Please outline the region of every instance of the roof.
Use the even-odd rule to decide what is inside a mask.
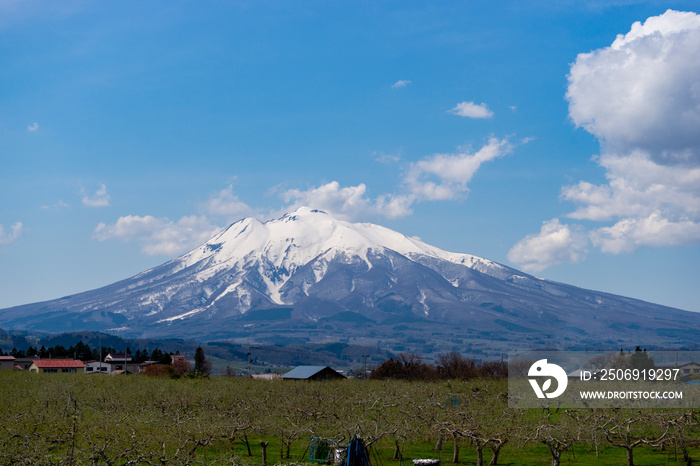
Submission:
[[[11,356],[0,356],[0,361],[14,361],[15,359],[15,357]]]
[[[54,359],[52,360],[34,360],[33,363],[36,367],[41,368],[84,368],[84,363],[78,360],[58,359]]]
[[[335,374],[340,377],[344,377],[336,371],[331,368],[327,366],[298,366],[287,373],[281,376],[282,379],[299,379],[303,380],[312,378],[318,374],[327,370]]]
[[[671,362],[659,363],[655,364],[656,369],[657,368],[680,368],[688,366],[693,366],[695,367],[700,366],[700,364],[696,362],[692,361],[689,362]]]

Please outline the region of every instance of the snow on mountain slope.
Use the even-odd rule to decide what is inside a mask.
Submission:
[[[349,260],[360,258],[370,269],[373,265],[368,258],[368,252],[382,254],[388,249],[407,257],[426,256],[468,266],[485,273],[497,274],[506,270],[503,266],[491,261],[467,254],[450,253],[389,229],[369,223],[352,223],[338,220],[322,211],[301,207],[295,212],[279,219],[262,223],[256,219],[247,218],[233,224],[203,245],[178,259],[182,269],[206,260],[207,267],[196,275],[198,280],[204,281],[223,269],[243,269],[253,264],[266,265],[268,270],[260,269],[273,302],[284,304],[280,295],[280,289],[295,271],[313,261],[327,262],[340,257]],[[317,266],[315,276],[317,282],[323,278],[325,270],[324,266]]]

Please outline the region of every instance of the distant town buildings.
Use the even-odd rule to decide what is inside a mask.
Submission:
[[[164,365],[157,361],[147,361],[140,363],[135,363],[130,355],[122,353],[110,353],[101,361],[97,360],[83,361],[65,358],[16,358],[12,356],[0,356],[0,370],[6,370],[27,371],[37,373],[59,373],[104,374],[112,375],[117,374],[142,374],[147,366]],[[172,366],[180,366],[189,364],[185,355],[171,355],[170,360]]]

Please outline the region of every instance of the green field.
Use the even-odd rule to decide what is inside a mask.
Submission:
[[[560,452],[562,465],[627,465],[627,449],[618,445],[640,443],[632,448],[635,465],[688,464],[683,456],[700,457],[696,419],[693,412],[652,410],[583,410],[567,411],[519,410],[507,408],[506,381],[484,381],[425,383],[353,380],[326,382],[261,381],[241,378],[161,379],[142,376],[93,376],[7,372],[0,374],[2,401],[0,405],[0,464],[237,464],[258,466],[263,464],[261,442],[267,442],[267,465],[308,462],[309,438],[322,437],[344,444],[356,433],[368,443],[373,465],[411,465],[415,458],[438,458],[444,464],[452,464],[457,443],[458,464],[477,465],[477,449],[481,448],[485,465],[491,460],[493,447],[501,443],[497,465],[552,465],[549,445]]]

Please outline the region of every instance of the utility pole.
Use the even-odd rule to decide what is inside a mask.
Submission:
[[[362,355],[362,356],[364,359],[364,366],[363,379],[366,379],[367,371],[367,358],[371,355]]]
[[[248,373],[249,377],[252,377],[251,369],[252,353],[252,349],[259,349],[258,347],[250,346],[249,345],[247,354],[248,358]]]

